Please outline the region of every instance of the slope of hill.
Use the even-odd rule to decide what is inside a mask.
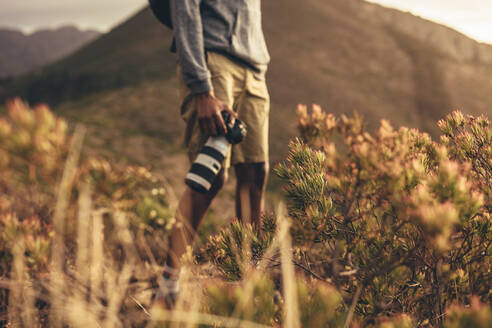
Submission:
[[[0,77],[16,76],[55,61],[71,53],[99,36],[99,32],[90,30],[82,31],[72,26],[66,26],[57,29],[49,30],[40,30],[28,35],[16,30],[6,29],[0,29],[0,61]]]
[[[403,124],[434,131],[434,121],[453,109],[459,107],[468,112],[490,112],[492,82],[489,78],[492,73],[491,62],[477,58],[472,61],[462,59],[467,48],[453,47],[455,40],[467,39],[467,43],[481,48],[484,54],[492,55],[492,46],[481,45],[454,31],[405,13],[357,0],[322,1],[306,0],[300,5],[295,1],[283,1],[281,6],[269,1],[264,2],[266,16],[264,22],[273,59],[269,77],[273,100],[284,107],[299,102],[316,102],[337,113],[358,110],[374,122],[385,116],[397,124]]]
[[[327,110],[338,114],[356,110],[364,114],[372,127],[382,118],[388,118],[395,124],[421,128],[434,133],[435,121],[457,107],[468,113],[491,113],[492,95],[492,46],[478,43],[453,30],[411,15],[359,0],[305,1],[283,0],[281,4],[274,1],[264,1],[264,28],[272,58],[268,79],[272,100],[271,125],[272,158],[277,161],[283,157],[288,139],[294,134],[295,107],[297,103],[319,103]],[[32,102],[44,101],[56,105],[58,110],[78,121],[89,123],[94,129],[94,147],[122,154],[137,162],[148,163],[147,154],[162,158],[164,143],[168,149],[174,149],[180,144],[182,124],[178,117],[178,108],[174,76],[176,59],[168,50],[172,38],[171,32],[159,24],[146,7],[132,18],[71,56],[41,71],[0,87],[0,101],[15,94],[25,97]],[[127,147],[136,140],[140,140],[140,146]],[[135,151],[147,147],[149,151]]]

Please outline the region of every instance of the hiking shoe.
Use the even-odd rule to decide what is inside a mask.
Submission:
[[[163,273],[159,279],[159,286],[155,294],[154,299],[154,303],[158,306],[163,307],[168,310],[173,309],[176,303],[178,297],[179,291],[179,270],[171,268],[166,265],[164,268]]]

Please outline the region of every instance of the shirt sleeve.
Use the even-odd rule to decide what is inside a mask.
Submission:
[[[191,91],[192,94],[198,94],[207,92],[212,90],[211,75],[207,67],[206,63],[204,47],[202,19],[200,13],[200,6],[201,0],[172,0],[171,5],[174,33],[178,58],[178,62],[181,67],[184,82]]]

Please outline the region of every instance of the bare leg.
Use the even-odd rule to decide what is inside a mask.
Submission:
[[[182,255],[186,252],[186,248],[193,243],[197,230],[202,220],[212,201],[224,184],[227,178],[227,174],[223,169],[218,175],[213,184],[209,192],[205,194],[194,191],[187,186],[185,191],[180,200],[176,214],[176,223],[171,234],[169,255],[167,259],[167,265],[172,268],[178,268],[181,266],[180,261]]]
[[[268,163],[247,163],[245,164],[239,164],[235,165],[235,169],[237,182],[236,191],[236,213],[239,220],[245,223],[250,223],[257,227],[261,227],[261,215],[264,209],[264,194],[268,173]]]

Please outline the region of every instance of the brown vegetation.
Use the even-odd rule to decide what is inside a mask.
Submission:
[[[92,157],[80,157],[86,129],[78,126],[73,134],[68,132],[66,123],[42,106],[32,110],[19,100],[9,103],[9,117],[0,119],[0,246],[1,288],[8,291],[8,319],[11,325],[29,327],[123,327],[164,326],[181,323],[189,326],[248,327],[280,326],[291,327],[357,327],[361,326],[384,327],[488,327],[492,321],[490,283],[492,241],[490,165],[492,134],[488,120],[455,112],[438,123],[443,135],[438,143],[425,134],[404,127],[396,131],[384,120],[375,136],[365,132],[360,116],[336,118],[315,106],[311,115],[303,105],[298,110],[298,124],[303,141],[292,141],[287,161],[275,170],[285,183],[288,213],[279,208],[275,216],[266,215],[260,230],[234,222],[226,229],[211,237],[193,254],[190,249],[185,258],[186,265],[181,279],[183,288],[176,309],[170,312],[151,307],[150,297],[165,254],[167,232],[175,223],[171,189],[145,168],[117,165]],[[345,149],[332,143],[332,135],[339,133]]]

